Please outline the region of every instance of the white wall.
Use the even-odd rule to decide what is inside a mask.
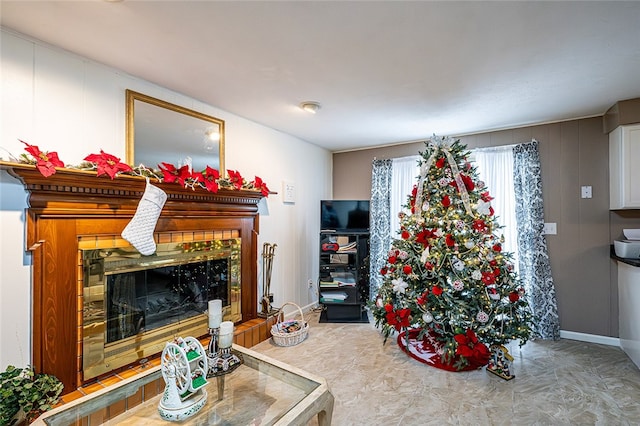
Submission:
[[[264,242],[277,243],[271,283],[275,307],[289,300],[303,306],[313,303],[317,297],[308,287],[307,280],[317,278],[318,261],[319,200],[331,196],[332,156],[330,152],[291,136],[242,118],[140,79],[21,35],[2,29],[0,56],[1,101],[0,120],[0,158],[8,159],[7,150],[16,157],[25,151],[18,138],[37,146],[44,151],[57,151],[62,161],[70,165],[79,164],[86,155],[103,151],[125,158],[125,89],[130,89],[205,113],[225,120],[226,140],[226,168],[236,170],[249,180],[259,175],[277,195],[270,195],[266,203],[268,213],[260,217],[259,249]],[[17,180],[2,171],[0,175],[0,226],[2,230],[0,242],[0,370],[11,364],[23,367],[31,361],[31,258],[24,245],[25,220],[24,211],[27,206],[27,194]],[[282,181],[294,182],[296,189],[295,204],[282,203]],[[262,286],[262,259],[258,257],[259,292]]]

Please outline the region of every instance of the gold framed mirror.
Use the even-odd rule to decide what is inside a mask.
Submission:
[[[126,94],[126,163],[134,167],[141,164],[152,169],[159,169],[158,164],[164,162],[179,167],[190,161],[194,171],[202,171],[208,166],[219,170],[221,176],[225,175],[224,160],[224,146],[225,136],[223,120],[177,105],[127,89]]]

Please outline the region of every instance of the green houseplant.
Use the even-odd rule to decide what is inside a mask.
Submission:
[[[16,424],[22,417],[29,423],[37,418],[41,413],[50,409],[58,401],[64,385],[55,376],[47,374],[36,374],[31,366],[24,368],[17,368],[10,365],[4,372],[0,373],[0,426]]]

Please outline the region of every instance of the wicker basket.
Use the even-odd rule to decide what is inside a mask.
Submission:
[[[270,328],[274,343],[280,346],[293,346],[298,344],[305,340],[308,334],[309,324],[304,319],[302,309],[296,304],[292,302],[288,302],[283,305],[277,318],[277,322]],[[284,321],[284,306],[291,305],[297,308],[300,314],[301,320],[290,320]]]

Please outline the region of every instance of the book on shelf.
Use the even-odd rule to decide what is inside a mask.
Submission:
[[[321,292],[321,299],[322,301],[331,302],[343,302],[347,299],[348,295],[344,292]]]
[[[331,281],[320,281],[320,286],[325,288],[329,287],[329,288],[350,287],[355,287],[357,283],[353,282],[345,282],[338,280],[335,280]]]
[[[344,245],[339,245],[339,247],[337,251],[338,253],[343,252],[348,252],[355,251],[357,243],[355,241]]]

